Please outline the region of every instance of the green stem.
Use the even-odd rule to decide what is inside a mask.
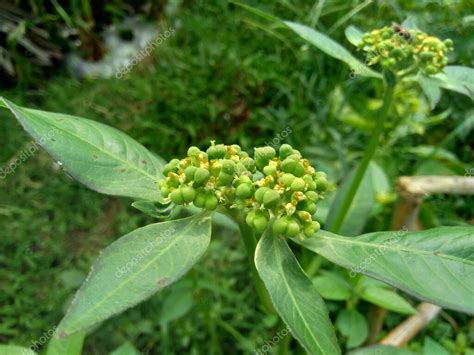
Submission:
[[[268,311],[272,313],[276,313],[267,290],[266,289],[256,269],[254,260],[255,250],[257,244],[257,240],[254,232],[252,228],[248,226],[246,222],[242,220],[237,218],[237,220],[246,249],[252,275],[257,292],[264,306]]]
[[[393,100],[393,97],[395,85],[395,79],[390,77],[391,78],[386,78],[386,83],[382,106],[376,119],[376,125],[371,137],[369,144],[357,169],[356,173],[344,198],[332,224],[329,228],[331,232],[338,233],[349,209],[360,184],[369,164],[374,155],[378,145],[380,137],[383,131],[389,109]]]

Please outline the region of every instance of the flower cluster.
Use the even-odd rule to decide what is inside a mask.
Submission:
[[[320,224],[311,218],[316,211],[316,202],[323,198],[328,185],[326,173],[316,172],[307,159],[303,159],[300,153],[287,144],[281,146],[278,153],[270,146],[255,148],[253,159],[237,145],[225,145],[212,143],[205,153],[196,147],[189,148],[187,157],[183,159],[173,159],[164,168],[163,174],[166,177],[159,182],[162,195],[178,205],[193,204],[197,207],[213,210],[220,206],[225,208],[242,210],[247,224],[260,233],[266,229],[270,219],[274,217],[273,230],[275,234],[293,237],[311,236],[319,230]]]
[[[379,64],[386,69],[395,70],[400,70],[414,65],[420,69],[426,74],[431,75],[441,72],[444,67],[448,62],[447,53],[453,49],[453,43],[451,39],[447,39],[442,41],[436,37],[430,36],[418,30],[408,30],[396,25],[392,27],[385,27],[365,33],[358,48],[367,52],[366,57],[366,61],[367,65]]]

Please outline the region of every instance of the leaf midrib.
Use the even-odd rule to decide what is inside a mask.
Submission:
[[[276,257],[277,257],[277,264],[279,268],[284,281],[284,284],[286,288],[289,292],[288,293],[290,296],[300,316],[304,323],[306,328],[309,330],[311,329],[297,303],[296,300],[293,295],[292,290],[289,286],[285,272],[282,266],[282,262],[281,255],[279,250],[279,246],[274,244]],[[321,346],[318,341],[314,336],[312,332],[313,331],[309,331],[313,340],[314,340],[321,353],[324,354],[324,352]],[[280,242],[276,237],[275,238],[271,238],[273,239],[273,243],[279,244]],[[271,234],[270,237],[272,237]]]
[[[60,126],[57,125],[54,121],[50,121],[49,119],[42,117],[43,122],[46,121],[53,126],[63,132],[91,146],[112,158],[120,162],[125,163],[125,165],[145,175],[154,181],[157,181],[158,179],[144,170],[130,163],[130,161],[121,159],[118,156],[114,155],[98,146],[90,143],[79,136],[71,132],[66,130]],[[26,118],[22,118],[23,114],[11,105],[10,102],[3,98],[3,100],[8,107],[13,113],[19,121],[27,122],[29,120]],[[23,110],[32,111],[42,116],[43,111],[39,110],[29,109],[23,108]]]
[[[366,242],[355,240],[334,234],[330,236],[322,234],[318,235],[316,233],[315,238],[322,238],[328,240],[335,240],[344,243],[353,244],[351,245],[358,244],[363,245],[375,249],[380,247],[384,247],[393,251],[411,253],[421,255],[429,255],[443,258],[449,260],[459,261],[464,263],[469,264],[474,266],[474,261],[467,259],[463,259],[458,257],[443,253],[439,252],[436,255],[432,252],[423,250],[407,248],[407,247],[400,248],[396,248],[388,245],[371,242]]]
[[[196,218],[197,219],[193,221],[186,227],[182,231],[170,244],[141,268],[134,273],[130,273],[132,274],[122,282],[114,289],[110,292],[100,301],[94,304],[94,306],[88,309],[88,312],[84,312],[82,316],[78,318],[74,324],[78,323],[86,317],[94,310],[101,305],[108,299],[117,292],[122,289],[124,285],[128,284],[129,280],[133,278],[138,274],[139,274],[149,267],[152,264],[179,241],[184,237],[186,232],[198,222],[195,221],[203,221],[211,217],[205,217],[201,220]],[[93,325],[101,320],[97,320],[89,325]],[[74,328],[72,325],[68,328]],[[82,330],[79,329],[75,331]]]

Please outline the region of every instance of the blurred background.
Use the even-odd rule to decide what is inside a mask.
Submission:
[[[238,144],[250,152],[256,145],[289,143],[302,152],[338,185],[364,151],[374,122],[369,119],[380,104],[382,86],[377,81],[351,77],[350,68],[303,42],[292,33],[272,28],[269,23],[226,1],[150,1],[14,0],[0,2],[0,94],[19,105],[86,117],[117,127],[166,159],[183,156],[190,144],[205,148],[213,138],[219,143]],[[28,346],[59,322],[67,305],[100,250],[121,235],[155,220],[132,208],[128,199],[102,196],[71,180],[44,152],[40,150],[0,182],[0,342]],[[87,337],[84,354],[107,354],[128,343],[142,353],[211,354],[248,353],[264,345],[281,327],[277,318],[262,311],[252,286],[246,256],[236,232],[216,226],[210,248],[198,265],[183,279],[147,301],[106,322]],[[470,98],[447,91],[434,111],[416,85],[398,86],[389,132],[379,146],[373,181],[360,202],[368,212],[355,233],[389,229],[396,198],[393,182],[401,175],[474,175],[474,109]],[[474,5],[471,0],[439,1],[330,0],[324,1],[278,0],[245,2],[277,17],[311,25],[341,43],[362,61],[362,55],[346,40],[343,29],[352,24],[364,31],[401,22],[410,16],[423,31],[455,42],[449,62],[472,67],[474,63]],[[419,353],[440,345],[449,354],[474,354],[474,321],[465,314],[445,311],[407,345],[409,349]],[[474,223],[474,198],[439,195],[428,198],[420,213],[423,228]],[[8,166],[32,141],[6,110],[0,110],[0,167]],[[333,320],[351,303],[367,319],[373,303],[350,296],[336,298],[330,290],[325,296]],[[324,261],[311,274],[318,285],[329,281],[324,275],[340,276],[339,270]],[[384,335],[407,316],[389,309],[378,338]],[[324,223],[331,195],[317,213]],[[350,349],[348,334],[338,329],[341,344]],[[340,292],[334,279],[326,286]],[[292,353],[304,353],[294,343]],[[409,305],[417,302],[403,294]],[[297,251],[302,259],[309,256]]]

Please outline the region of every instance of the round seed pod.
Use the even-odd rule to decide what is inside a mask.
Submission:
[[[310,222],[311,220],[312,215],[309,212],[305,211],[298,211],[297,214],[301,221],[304,222]]]
[[[257,202],[262,203],[263,203],[263,199],[266,192],[270,190],[268,187],[261,187],[257,189],[255,193],[255,198]]]
[[[224,186],[229,185],[231,184],[233,180],[233,176],[221,171],[219,175],[217,180],[217,184],[220,186]]]
[[[281,235],[285,234],[288,224],[288,220],[287,222],[286,218],[280,217],[282,218],[277,218],[274,222],[272,228],[274,235]]]
[[[261,212],[257,212],[253,220],[253,226],[257,231],[258,233],[262,233],[267,228],[268,224],[268,216]]]
[[[293,173],[294,170],[297,163],[295,160],[288,158],[287,158],[281,162],[281,170],[286,173]]]
[[[180,189],[181,191],[182,198],[185,203],[189,203],[193,201],[196,195],[195,189],[189,186],[185,186]]]
[[[305,195],[307,199],[313,202],[315,202],[319,200],[319,196],[317,192],[315,191],[306,191]]]
[[[189,157],[193,157],[198,156],[201,152],[199,148],[195,146],[192,146],[188,149],[187,154]]]
[[[263,173],[268,176],[272,176],[276,174],[277,170],[276,166],[272,165],[269,164],[263,168]]]
[[[293,154],[294,152],[292,147],[288,144],[283,144],[279,149],[279,156],[281,160],[283,160],[287,157]]]
[[[315,190],[316,188],[316,184],[313,179],[310,175],[304,175],[303,178],[304,181],[307,185],[307,189],[310,190]]]
[[[253,210],[249,212],[246,217],[246,222],[249,226],[253,227],[253,221],[255,217],[256,212]]]
[[[296,237],[300,232],[300,227],[298,222],[292,218],[289,218],[288,224],[286,232],[286,236],[291,237],[289,238]]]
[[[268,146],[266,147],[255,148],[254,156],[256,160],[265,160],[267,161],[275,157],[276,153],[274,149],[274,148]]]
[[[286,187],[290,187],[292,182],[295,180],[295,176],[293,174],[289,173],[285,173],[280,177],[279,182],[283,184]]]
[[[270,208],[270,209],[277,206],[280,202],[280,196],[278,192],[274,190],[270,189],[267,191],[266,191],[263,197],[263,203],[266,208]]]
[[[233,152],[238,154],[239,153],[241,152],[241,147],[239,145],[235,144],[231,145],[231,147]]]
[[[328,186],[327,175],[323,172],[318,172],[315,174],[315,178],[316,188],[318,191],[326,191],[326,190]]]
[[[227,149],[226,149],[225,145],[221,144],[217,145],[214,145],[208,148],[206,152],[208,154],[208,158],[211,159],[220,159],[224,158],[227,153]]]
[[[170,192],[169,188],[167,186],[163,186],[160,188],[160,192],[163,197],[166,198],[169,196]]]
[[[227,174],[232,175],[235,173],[236,167],[235,163],[231,160],[223,160],[221,164],[222,164],[221,171],[225,172]]]
[[[432,65],[427,65],[425,68],[425,70],[426,74],[431,75],[435,74],[437,73],[437,69]]]
[[[305,200],[299,203],[297,207],[298,209],[299,210],[308,212],[310,215],[314,215],[317,209],[317,204],[311,201]]]
[[[255,173],[256,169],[256,165],[254,160],[252,158],[246,157],[242,159],[241,158],[240,162],[244,167],[247,170],[252,173]]]
[[[304,227],[303,232],[306,237],[311,237],[320,230],[320,225],[317,221],[313,221],[312,223]]]
[[[430,60],[434,57],[435,53],[431,52],[422,52],[420,55],[421,59],[426,60]]]
[[[304,191],[306,185],[305,181],[301,178],[298,178],[298,177],[294,179],[290,187],[291,191]]]
[[[212,193],[209,193],[206,197],[205,205],[204,208],[208,210],[214,210],[217,208],[218,204],[218,200],[216,196]]]
[[[210,172],[207,169],[203,168],[197,168],[194,173],[194,183],[197,185],[201,185],[205,184],[208,180],[210,176]]]
[[[170,193],[170,197],[171,201],[178,205],[180,205],[184,204],[184,200],[182,194],[181,188],[177,188]]]
[[[239,185],[238,185],[236,189],[236,197],[244,199],[249,198],[253,196],[254,190],[253,185],[243,183]]]
[[[177,172],[178,170],[179,159],[173,159],[163,167],[163,175],[166,176],[171,172]]]
[[[193,203],[196,207],[203,208],[204,208],[206,201],[206,192],[205,192],[201,190],[197,193]]]
[[[245,184],[251,184],[253,185],[251,178],[245,175],[241,175],[237,181],[236,185]]]
[[[185,169],[184,173],[187,181],[193,181],[194,179],[195,173],[197,169],[197,167],[193,166],[189,166]]]

